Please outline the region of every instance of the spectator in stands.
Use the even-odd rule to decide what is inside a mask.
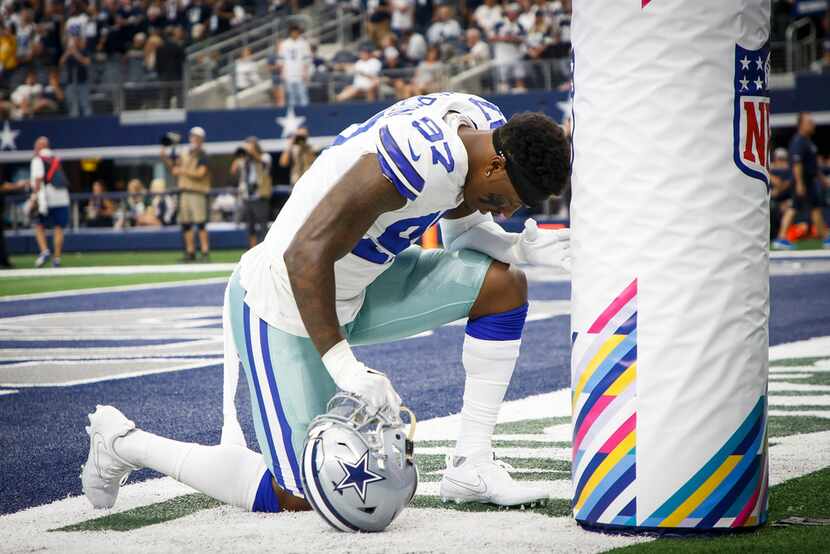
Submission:
[[[147,81],[148,73],[145,50],[146,44],[146,34],[139,32],[134,35],[131,45],[124,58],[125,70],[125,81],[129,83],[137,83]]]
[[[436,12],[435,20],[429,28],[426,37],[430,45],[434,45],[441,46],[450,43],[458,42],[461,38],[462,30],[460,24],[453,17],[453,11],[451,6],[445,4],[440,6]]]
[[[156,178],[151,181],[150,190],[152,196],[150,205],[150,209],[157,220],[163,225],[170,225],[175,224],[175,220],[177,205],[175,196],[171,194],[165,194],[166,190],[166,184],[164,179]]]
[[[204,0],[192,0],[186,10],[186,15],[187,23],[191,36],[193,37],[195,28],[200,27],[203,31],[209,23],[211,18],[211,10]]]
[[[425,58],[428,46],[426,40],[422,34],[416,31],[406,31],[403,35],[400,41],[400,49],[406,59],[412,62],[419,62]]]
[[[150,201],[143,183],[138,179],[132,179],[128,182],[127,189],[128,195],[124,203],[121,216],[117,228],[129,227],[152,226],[158,226],[161,224],[150,207]]]
[[[243,91],[259,83],[261,81],[256,62],[253,58],[253,53],[251,48],[247,46],[242,49],[240,57],[234,64],[235,86],[236,91]]]
[[[116,212],[114,203],[108,198],[105,197],[106,191],[103,181],[97,180],[92,184],[92,193],[86,205],[85,212],[86,225],[90,227],[112,227],[114,223],[114,217]]]
[[[524,45],[527,57],[532,60],[538,60],[552,57],[552,48],[554,43],[552,35],[552,31],[550,23],[543,10],[536,10],[533,22],[527,29]]]
[[[69,207],[70,203],[67,178],[61,166],[60,160],[51,152],[48,138],[41,136],[34,142],[34,156],[30,164],[30,180],[33,203],[37,208],[35,235],[39,253],[34,267],[42,267],[54,253],[48,247],[45,228],[54,228],[53,245],[55,253],[51,263],[55,267],[60,266],[64,238],[63,229],[69,223]]]
[[[509,92],[511,77],[514,82],[513,91],[518,92],[526,91],[524,80],[525,76],[525,67],[520,61],[522,55],[521,50],[525,36],[525,32],[518,23],[519,8],[518,4],[508,4],[505,8],[506,17],[497,23],[494,27],[490,41],[493,45],[494,55],[494,60],[497,65],[498,92]]]
[[[251,248],[264,238],[270,218],[270,204],[272,189],[271,168],[272,160],[270,154],[263,152],[256,137],[248,137],[244,143],[238,149],[230,169],[231,174],[238,177],[239,196],[241,200],[241,220],[245,223]]]
[[[63,27],[64,22],[63,5],[61,2],[53,1],[46,3],[43,13],[38,26],[39,39],[42,51],[41,58],[47,67],[55,67],[59,65],[59,61],[63,50]],[[98,33],[99,30],[96,21],[92,19],[91,24]],[[92,41],[91,45],[96,43]]]
[[[174,161],[169,155],[166,149],[162,147],[161,158],[173,175],[178,178],[178,187],[180,191],[178,220],[182,228],[185,250],[184,263],[196,261],[194,228],[198,230],[202,262],[209,260],[209,245],[207,228],[208,212],[208,201],[207,196],[210,190],[211,179],[207,163],[208,159],[203,147],[206,134],[202,127],[193,127],[189,134],[190,149],[181,149]]]
[[[477,7],[473,14],[473,22],[487,35],[492,34],[495,25],[501,21],[503,16],[501,5],[495,0],[484,0],[484,3]]]
[[[411,70],[409,65],[399,51],[396,45],[395,35],[391,34],[385,37],[383,42],[382,57],[383,72],[382,83],[393,88],[396,98],[401,99],[409,96],[409,81],[408,76],[411,75]]]
[[[388,0],[367,0],[367,20],[366,25],[367,29],[367,33],[374,46],[380,46],[382,40],[386,35],[390,33],[390,26],[391,12]]]
[[[44,86],[37,82],[35,71],[29,71],[24,82],[20,86],[16,88],[11,97],[13,108],[12,115],[16,117],[27,118],[39,113],[50,111],[52,112],[57,111],[57,105],[51,100],[44,95]]]
[[[287,146],[280,156],[279,161],[280,167],[290,167],[290,174],[289,183],[293,187],[305,172],[312,164],[316,157],[316,153],[308,141],[308,128],[300,128],[290,140]]]
[[[13,269],[14,266],[9,259],[6,246],[4,233],[5,227],[5,196],[8,194],[14,194],[24,191],[27,183],[24,181],[19,181],[15,183],[7,182],[0,182],[0,269]]]
[[[53,103],[55,111],[60,113],[65,111],[64,105],[65,95],[61,85],[59,72],[56,68],[49,71],[47,86],[44,89],[44,98]]]
[[[784,148],[777,148],[774,152],[772,161],[769,171],[771,189],[770,190],[771,237],[777,237],[783,215],[792,205],[792,187],[793,179],[788,159],[788,151]]]
[[[17,66],[16,45],[16,39],[10,25],[5,22],[0,21],[0,86],[5,86],[8,82],[8,78]]]
[[[39,52],[40,45],[38,40],[37,29],[33,17],[33,11],[31,7],[26,6],[20,11],[18,20],[14,23],[15,29],[16,49],[17,65],[21,67],[28,67]]]
[[[793,207],[784,212],[777,240],[773,241],[773,247],[779,249],[792,249],[793,245],[787,239],[787,231],[794,220],[797,212],[808,212],[815,233],[824,243],[824,248],[830,248],[830,240],[827,233],[827,226],[822,212],[826,204],[825,197],[825,189],[830,186],[830,180],[818,171],[817,147],[812,140],[816,125],[811,113],[803,112],[798,115],[798,131],[791,140],[789,147],[790,164],[793,176]]]
[[[183,68],[185,60],[185,54],[183,36],[183,29],[180,27],[171,27],[166,32],[166,36],[163,43],[156,49],[155,58],[155,70],[158,75],[159,81],[167,83],[177,83],[181,81],[183,76]]]
[[[281,80],[286,93],[288,107],[305,106],[309,105],[308,84],[312,70],[312,55],[311,48],[308,42],[303,36],[303,28],[297,24],[292,24],[289,29],[289,37],[280,43],[278,54],[281,67]]]
[[[423,95],[442,90],[446,69],[440,58],[440,49],[436,46],[431,46],[428,51],[425,60],[419,63],[417,67],[411,84],[405,96]]]
[[[68,41],[66,49],[60,60],[60,64],[64,67],[67,77],[66,93],[68,98],[70,116],[75,117],[92,115],[89,85],[89,69],[92,62],[89,51],[86,47],[83,37],[77,36],[71,36]]]
[[[232,22],[235,18],[234,7],[234,3],[229,0],[220,0],[214,4],[214,15],[216,19],[216,33],[219,34],[229,31],[232,26]]]
[[[467,52],[461,56],[461,63],[467,66],[474,66],[480,64],[485,63],[491,59],[491,54],[489,45],[481,39],[481,32],[476,28],[470,28],[465,33],[465,44],[467,48]]]
[[[390,0],[391,16],[391,20],[390,24],[392,32],[398,37],[402,36],[404,33],[413,29],[415,21],[415,10],[416,0]]]
[[[372,48],[368,46],[363,46],[360,51],[360,57],[353,65],[351,71],[353,75],[353,80],[352,84],[346,87],[337,95],[336,100],[341,102],[353,99],[360,96],[364,96],[367,100],[372,101],[377,99],[379,83],[380,81],[379,77],[382,67],[382,63],[374,54]]]
[[[285,107],[285,90],[282,75],[282,62],[279,55],[282,39],[278,39],[275,43],[273,51],[269,56],[267,62],[267,66],[271,73],[272,85],[272,92],[274,103],[277,107]]]
[[[433,20],[433,13],[434,7],[438,2],[431,0],[416,0],[415,7],[415,30],[422,34],[426,30]],[[417,59],[423,59],[424,55]]]

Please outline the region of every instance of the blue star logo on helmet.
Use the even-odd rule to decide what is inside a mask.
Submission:
[[[371,483],[386,479],[368,469],[368,449],[359,460],[355,464],[351,464],[340,459],[337,460],[345,474],[343,478],[339,483],[335,485],[335,490],[342,493],[346,488],[354,488],[357,493],[360,497],[361,501],[365,503],[367,485]]]

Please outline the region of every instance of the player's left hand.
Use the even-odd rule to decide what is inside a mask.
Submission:
[[[570,242],[570,229],[539,229],[535,220],[528,218],[525,223],[525,227],[517,245],[521,259],[528,264],[542,266],[559,270],[564,273],[569,273],[571,269]]]

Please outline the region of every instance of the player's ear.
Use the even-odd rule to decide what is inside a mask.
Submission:
[[[485,174],[488,178],[491,177],[499,177],[502,172],[506,171],[505,159],[501,156],[495,153],[490,159],[485,170]]]

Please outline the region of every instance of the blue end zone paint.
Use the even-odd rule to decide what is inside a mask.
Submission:
[[[218,365],[205,368],[69,387],[22,389],[17,394],[0,397],[0,473],[3,477],[3,493],[0,497],[0,513],[9,513],[81,493],[78,468],[85,462],[89,442],[84,429],[86,414],[92,412],[96,404],[114,404],[143,429],[179,440],[218,444],[221,425],[222,367]],[[433,336],[356,349],[361,360],[388,373],[400,393],[422,420],[460,411],[464,374],[460,361],[464,330],[463,325],[439,328]],[[520,360],[506,398],[512,400],[569,386],[570,325],[568,316],[526,323]],[[771,345],[830,334],[830,295],[825,293],[830,274],[772,277],[771,282],[772,301],[770,331]],[[221,306],[224,284],[211,284],[149,289],[134,293],[115,292],[0,303],[2,317],[39,313],[164,306]],[[530,283],[530,299],[569,299],[569,283]],[[245,379],[241,379],[237,400],[241,422],[249,441],[255,440]],[[131,482],[158,476],[149,470],[134,473]]]

